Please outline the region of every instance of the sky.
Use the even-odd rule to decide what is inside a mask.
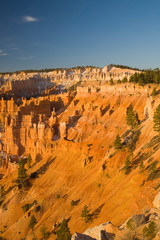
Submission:
[[[77,0],[0,0],[0,72],[15,71],[19,70],[32,69],[56,68],[63,67],[67,68],[78,66],[93,65],[99,67],[103,67],[110,64],[120,64],[143,69],[160,67],[160,0]]]

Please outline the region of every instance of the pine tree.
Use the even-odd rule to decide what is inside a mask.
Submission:
[[[30,153],[27,159],[27,162],[28,170],[31,166],[32,159]]]
[[[124,82],[125,84],[128,80],[126,76],[122,79],[123,84]]]
[[[141,172],[143,172],[145,167],[144,168],[143,160],[141,160],[140,163],[139,168]]]
[[[57,236],[56,240],[71,240],[71,235],[68,225],[67,221],[64,219],[61,224],[59,230],[56,232]]]
[[[152,94],[150,95],[155,96],[157,93],[156,88],[154,87],[152,91]]]
[[[29,225],[30,229],[31,227],[33,231],[34,226],[36,225],[37,221],[34,215],[32,215],[31,218]]]
[[[26,170],[24,167],[25,166],[25,162],[23,158],[21,158],[21,159],[18,164],[19,164],[18,171],[18,179],[20,182],[24,182],[24,181],[26,178],[27,177]]]
[[[114,82],[112,78],[111,78],[109,82],[110,82],[110,85],[114,85]]]
[[[126,114],[126,118],[127,124],[129,127],[130,125],[132,129],[139,125],[140,122],[138,118],[138,114],[134,112],[133,107],[131,104],[127,109]]]
[[[126,159],[125,164],[125,175],[129,174],[131,170],[131,163],[129,155]]]
[[[154,127],[153,127],[155,131],[158,131],[156,132],[160,133],[160,105],[159,103],[158,107],[157,107],[155,112],[154,115],[153,119],[154,123]]]
[[[119,149],[121,149],[122,145],[120,136],[119,135],[118,133],[116,136],[116,138],[114,142],[114,148],[118,150]]]
[[[0,186],[0,197],[3,197],[4,195],[4,186]]]
[[[88,206],[86,205],[85,205],[83,210],[82,211],[81,217],[84,218],[85,222],[88,223],[91,219],[91,217],[90,210],[88,210]]]

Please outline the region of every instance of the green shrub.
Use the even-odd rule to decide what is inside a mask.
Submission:
[[[32,215],[31,218],[29,225],[30,229],[31,227],[33,231],[34,226],[36,225],[37,221],[34,215]]]
[[[114,82],[112,78],[111,77],[110,82],[109,80],[110,85],[114,85]]]
[[[49,230],[48,232],[46,227],[44,223],[40,229],[41,235],[42,235],[42,239],[45,240],[49,238],[50,234]]]
[[[119,78],[117,82],[119,84],[121,84],[122,82]]]
[[[128,81],[127,78],[128,77],[125,77],[122,79],[122,83],[126,83]]]
[[[126,224],[127,229],[131,230],[135,230],[136,226],[133,220],[131,219],[129,219]]]
[[[60,199],[60,195],[59,194],[55,197],[58,199]]]
[[[26,212],[31,208],[32,204],[26,204],[22,206],[23,211]]]

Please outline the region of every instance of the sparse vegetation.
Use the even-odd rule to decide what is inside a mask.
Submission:
[[[137,70],[141,70],[138,68],[130,67],[126,65],[114,64],[109,64],[109,67],[114,67],[124,69],[128,69]]]
[[[155,112],[154,115],[153,119],[154,123],[154,130],[158,132],[160,135],[160,105],[159,103],[158,107],[157,107]]]

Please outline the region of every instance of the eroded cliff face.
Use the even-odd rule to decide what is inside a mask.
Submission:
[[[59,111],[64,111],[69,104],[73,97],[67,94],[56,96],[52,95],[44,97],[40,97],[36,99],[33,98],[29,100],[22,98],[20,104],[19,104],[12,99],[10,100],[0,100],[0,111],[1,115],[0,119],[1,123],[1,136],[0,151],[5,153],[7,160],[11,155],[15,155],[19,156],[31,154],[34,161],[38,155],[42,157],[48,150],[48,154],[53,153],[53,146],[54,140],[57,140],[65,136],[65,124],[59,123],[58,117]]]
[[[86,229],[110,220],[116,226],[122,224],[129,216],[143,212],[152,207],[152,202],[159,188],[159,177],[148,180],[150,165],[157,160],[156,169],[160,168],[159,155],[159,139],[153,129],[153,111],[159,103],[159,96],[149,97],[152,91],[152,87],[141,87],[130,84],[115,85],[111,86],[107,84],[100,85],[97,91],[97,85],[85,86],[85,82],[81,87],[77,88],[76,94],[70,95],[68,93],[59,95],[52,95],[29,100],[23,99],[18,103],[12,99],[0,101],[1,121],[1,139],[2,163],[1,174],[5,174],[0,183],[4,187],[5,197],[1,205],[0,216],[0,229],[2,236],[8,239],[32,239],[34,233],[39,240],[41,236],[40,229],[44,222],[51,234],[50,239],[56,238],[52,232],[55,226],[65,218],[69,220],[68,224],[72,232],[84,232]],[[130,174],[125,175],[124,171],[125,159],[131,154],[128,146],[122,150],[116,151],[112,145],[118,132],[124,145],[132,138],[134,132],[126,125],[126,109],[131,103],[140,118],[140,124],[135,131],[138,135],[131,159],[132,167]],[[16,183],[17,175],[17,160],[12,159],[12,154],[16,156],[20,155],[28,157],[31,153],[32,160],[31,167],[27,172],[31,185],[28,190],[23,189],[19,190]],[[85,205],[89,206],[93,217],[91,222],[86,224],[80,216]],[[34,214],[37,220],[33,233],[29,227],[30,218]],[[25,212],[21,208],[26,204],[31,204],[31,208]],[[139,166],[142,159],[144,164],[144,171],[140,171]],[[36,213],[35,209],[38,204],[41,210]],[[71,206],[71,200],[76,201],[76,206]]]

